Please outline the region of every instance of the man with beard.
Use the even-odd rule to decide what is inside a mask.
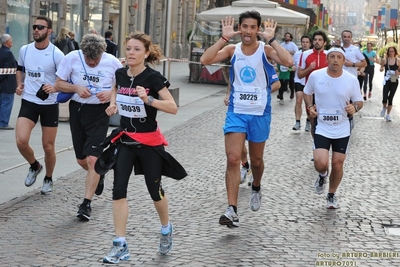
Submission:
[[[42,194],[51,193],[53,189],[53,185],[52,176],[56,162],[55,145],[55,140],[57,132],[59,113],[58,104],[55,104],[56,100],[56,92],[54,85],[56,78],[55,74],[58,67],[64,56],[62,52],[50,42],[49,38],[52,32],[52,20],[44,16],[39,16],[32,25],[34,42],[24,46],[20,49],[16,76],[17,80],[16,95],[22,95],[21,105],[16,125],[16,140],[17,146],[22,156],[27,160],[30,165],[29,171],[24,184],[29,187],[35,183],[38,174],[42,171],[43,167],[36,159],[34,152],[29,143],[31,132],[40,118],[42,133],[42,145],[45,155],[44,160],[46,173],[41,191]]]
[[[315,31],[313,35],[313,50],[308,50],[301,55],[300,60],[298,72],[298,76],[300,79],[305,77],[305,84],[309,76],[313,71],[323,68],[327,66],[327,62],[326,55],[324,51],[324,46],[326,45],[327,39],[325,32],[321,31]],[[313,125],[313,121],[309,119],[306,123],[305,131],[311,131],[312,137],[314,128]]]
[[[261,205],[261,181],[264,170],[263,154],[266,141],[269,137],[271,117],[271,82],[268,78],[269,72],[273,71],[272,64],[268,61],[268,57],[283,66],[293,66],[293,60],[290,54],[276,41],[274,36],[277,24],[269,20],[264,23],[265,29],[261,33],[261,14],[256,11],[247,11],[239,15],[239,24],[238,31],[234,30],[234,19],[230,16],[222,20],[222,36],[219,40],[206,50],[201,59],[202,65],[208,65],[231,58],[230,77],[231,88],[227,113],[224,128],[227,163],[225,179],[227,192],[228,206],[224,214],[220,216],[219,224],[231,227],[239,227],[239,220],[237,210],[238,195],[240,180],[240,169],[241,155],[245,139],[248,139],[251,165],[254,180],[252,184],[252,192],[249,203],[250,209],[257,212]],[[225,44],[237,35],[241,36],[241,42],[237,44]],[[258,35],[262,36],[269,45],[257,39]]]

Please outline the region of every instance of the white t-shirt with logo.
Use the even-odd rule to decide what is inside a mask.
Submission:
[[[350,103],[350,100],[354,102],[363,100],[361,95],[357,78],[346,71],[344,71],[340,77],[334,78],[327,74],[327,67],[311,72],[303,92],[308,95],[315,94],[315,101],[316,109],[318,114],[317,119],[317,124],[315,133],[333,139],[343,138],[350,135],[350,124],[345,110],[346,102]]]
[[[87,87],[91,91],[92,95],[87,98],[81,98],[78,94],[74,94],[71,99],[79,103],[92,104],[99,104],[101,103],[96,94],[104,90],[111,90],[113,85],[115,82],[115,72],[117,69],[122,67],[122,65],[118,59],[112,55],[104,52],[98,65],[93,68],[88,66],[85,62],[84,56],[81,50],[76,50],[69,53],[62,62],[60,67],[56,73],[59,78],[65,81],[71,81],[73,84]]]
[[[361,61],[365,59],[365,58],[359,47],[351,44],[349,47],[345,48],[344,48],[346,55],[346,60],[351,62],[356,63]],[[353,76],[357,77],[357,67],[351,67],[343,66],[343,69],[347,71],[353,75]]]
[[[35,47],[35,42],[22,46],[19,52],[18,65],[25,68],[24,90],[21,98],[30,102],[42,105],[46,105],[55,104],[57,93],[51,93],[46,100],[39,99],[36,95],[37,92],[43,84],[49,84],[54,86],[56,79],[56,72],[59,67],[61,62],[64,58],[64,54],[56,47],[51,43],[44,49],[40,50]]]

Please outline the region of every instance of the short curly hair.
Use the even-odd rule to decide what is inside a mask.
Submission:
[[[82,52],[85,56],[86,57],[90,59],[96,59],[100,58],[103,53],[104,53],[106,49],[107,44],[106,46],[105,38],[99,35],[93,34],[88,34],[84,35],[80,44]]]

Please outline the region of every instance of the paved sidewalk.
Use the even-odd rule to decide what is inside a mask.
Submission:
[[[312,145],[310,135],[302,130],[297,132],[291,130],[294,123],[293,101],[286,100],[284,105],[279,105],[274,94],[271,134],[265,150],[265,170],[262,185],[263,203],[259,212],[252,212],[248,207],[251,190],[247,185],[240,185],[238,212],[241,224],[240,228],[230,229],[218,224],[219,217],[224,211],[227,204],[224,178],[225,158],[222,128],[226,107],[222,105],[223,92],[218,92],[207,99],[211,103],[216,99],[215,106],[164,132],[170,145],[166,149],[179,160],[190,175],[182,181],[164,178],[163,186],[169,198],[171,221],[174,225],[174,247],[170,254],[164,256],[157,254],[160,227],[158,218],[146,189],[142,176],[132,176],[128,191],[130,211],[127,236],[131,257],[129,261],[119,264],[123,266],[332,266],[380,266],[400,266],[400,237],[385,234],[382,224],[400,225],[398,209],[398,179],[400,172],[398,161],[400,136],[400,95],[396,95],[392,122],[388,123],[379,117],[381,106],[381,72],[376,72],[373,96],[355,116],[355,126],[346,163],[343,181],[338,192],[340,210],[326,210],[325,196],[313,193],[313,185],[317,174],[310,159],[312,155]],[[78,170],[57,179],[56,192],[43,197],[37,189],[0,206],[0,266],[102,266],[102,257],[109,251],[114,234],[111,207],[113,172],[107,174],[105,192],[99,197],[94,197],[92,218],[91,222],[79,222],[75,215],[84,190],[84,171]],[[205,88],[215,88],[215,85],[201,85]]]
[[[187,121],[205,111],[212,109],[221,104],[222,100],[219,94],[216,98],[214,95],[220,92],[224,95],[225,86],[217,85],[213,86],[201,84],[188,84],[189,68],[187,63],[171,63],[171,73],[170,77],[171,87],[179,87],[179,111],[177,115],[172,115],[161,112],[158,113],[158,120],[161,130],[165,131]],[[7,185],[0,195],[0,204],[17,198],[41,186],[44,175],[44,171],[40,174],[40,178],[32,187],[25,187],[24,182],[26,176],[28,172],[29,165],[19,152],[16,145],[14,131],[8,131],[0,130],[0,142],[3,153],[0,154],[0,184]],[[55,147],[57,155],[57,161],[54,172],[53,177],[57,188],[57,179],[67,175],[80,168],[76,162],[72,144],[70,130],[68,122],[60,122],[59,124]],[[41,144],[41,129],[39,124],[33,129],[31,137],[30,144],[35,153],[36,158],[44,165],[44,153]],[[10,126],[15,126],[20,106],[21,98],[16,95],[11,117]],[[163,73],[163,65],[156,65],[156,69]],[[111,130],[116,127],[113,126],[108,129]]]

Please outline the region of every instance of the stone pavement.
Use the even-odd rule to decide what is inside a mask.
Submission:
[[[130,211],[127,236],[131,257],[129,261],[120,263],[121,266],[361,266],[400,266],[400,236],[386,235],[382,225],[400,225],[400,219],[397,207],[399,196],[398,178],[400,174],[398,160],[399,151],[400,93],[396,95],[392,122],[388,123],[379,117],[381,106],[381,72],[376,72],[373,96],[355,116],[355,125],[348,156],[346,160],[343,180],[338,192],[338,197],[341,208],[337,210],[326,210],[325,195],[316,195],[313,190],[313,184],[317,176],[311,161],[312,145],[310,135],[303,130],[296,132],[291,129],[294,123],[293,101],[285,100],[285,105],[279,105],[273,94],[273,112],[270,138],[265,147],[265,170],[262,185],[263,203],[259,212],[253,212],[247,207],[251,192],[247,184],[240,187],[238,210],[241,226],[233,229],[218,225],[218,220],[227,205],[224,177],[225,159],[222,128],[226,108],[222,105],[223,93],[215,93],[209,100],[216,98],[221,99],[220,104],[164,132],[169,144],[166,149],[179,160],[190,175],[180,182],[166,177],[162,182],[169,199],[171,221],[174,225],[174,249],[166,256],[157,254],[160,227],[158,218],[141,176],[132,176],[128,191]],[[102,257],[109,251],[114,234],[111,207],[113,172],[107,173],[105,190],[101,197],[94,197],[92,218],[91,222],[81,222],[75,217],[84,189],[84,171],[78,170],[58,179],[55,193],[42,196],[37,189],[0,206],[0,266],[102,266]],[[206,88],[216,85],[202,85]],[[2,183],[2,191],[7,187]]]

